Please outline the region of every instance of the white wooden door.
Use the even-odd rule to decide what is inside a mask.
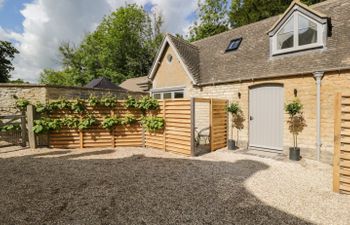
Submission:
[[[252,147],[263,148],[277,150],[283,150],[283,134],[284,100],[284,96],[283,87],[278,85],[266,85],[262,86],[258,86],[250,89],[249,98],[249,145]]]

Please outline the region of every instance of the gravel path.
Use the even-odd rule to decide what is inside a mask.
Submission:
[[[350,220],[350,197],[331,193],[331,166],[307,160],[296,163],[234,153],[227,151],[220,151],[195,158],[187,158],[154,150],[135,148],[107,149],[77,151],[61,150],[0,150],[0,224],[70,224],[74,225],[87,224],[213,224],[325,224],[348,225]]]

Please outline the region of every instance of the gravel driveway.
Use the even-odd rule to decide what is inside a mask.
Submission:
[[[70,224],[74,225],[87,224],[162,224],[319,224],[350,224],[350,197],[331,193],[331,166],[307,160],[297,163],[270,159],[224,151],[220,151],[195,158],[187,158],[155,150],[136,148],[75,151],[63,150],[0,150],[0,224],[10,225],[15,224]]]

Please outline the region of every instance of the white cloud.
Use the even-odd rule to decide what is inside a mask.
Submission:
[[[45,68],[59,68],[58,49],[59,44],[66,40],[77,44],[81,41],[85,34],[94,30],[104,16],[117,8],[125,4],[124,0],[58,0],[36,0],[32,3],[26,4],[21,12],[24,17],[23,26],[23,33],[17,33],[5,30],[0,27],[0,39],[10,39],[15,40],[15,44],[20,53],[15,59],[14,64],[16,69],[13,74],[13,78],[20,78],[32,82],[37,82],[41,71]],[[161,12],[164,17],[165,21],[164,27],[166,31],[176,33],[182,33],[188,28],[189,22],[185,19],[194,9],[196,5],[196,0],[129,0],[128,3],[135,3],[144,5],[148,2],[156,6]]]
[[[5,0],[0,0],[0,9],[4,6]]]

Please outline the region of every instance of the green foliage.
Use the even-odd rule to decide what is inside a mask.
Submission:
[[[16,107],[21,110],[25,110],[26,108],[30,103],[29,101],[23,98],[18,98],[20,99],[17,99],[16,103]]]
[[[62,44],[59,48],[62,59],[63,69],[60,71],[48,70],[44,70],[41,76],[41,82],[47,84],[56,84],[74,86],[81,86],[98,77],[104,77],[108,78],[115,83],[120,83],[128,78],[141,76],[148,73],[157,50],[161,43],[163,35],[161,34],[160,29],[163,22],[162,18],[156,14],[151,15],[140,6],[133,4],[129,4],[119,8],[104,18],[95,31],[87,35],[81,43],[76,47],[68,43]]]
[[[237,103],[231,103],[230,105],[226,107],[226,111],[232,114],[233,115],[237,115],[241,113],[242,111],[239,104]]]
[[[118,125],[120,124],[121,120],[116,116],[107,116],[102,123],[102,127],[106,129],[112,130],[113,129]]]
[[[147,111],[151,110],[155,110],[159,109],[159,104],[158,100],[157,100],[152,97],[148,96],[144,96],[139,100],[137,102],[137,108],[141,110],[144,114]]]
[[[125,101],[124,106],[128,109],[133,109],[138,107],[137,101],[134,97],[130,96],[127,97],[129,98]]]
[[[80,99],[77,99],[75,100],[70,103],[70,107],[73,112],[77,113],[81,113],[85,111],[86,109],[85,103],[84,101]]]
[[[79,126],[80,121],[79,118],[74,118],[76,117],[67,116],[69,117],[66,117],[62,119],[61,120],[62,126],[65,127],[71,128],[73,129],[77,129]]]
[[[102,97],[100,101],[101,105],[103,105],[103,106],[112,108],[116,106],[116,104],[117,98],[113,96],[105,96],[103,97]]]
[[[280,14],[284,13],[289,6],[293,0],[245,0],[244,1],[238,0],[232,0],[231,5],[231,10],[229,13],[229,17],[230,23],[232,27],[238,27],[255,22]],[[303,0],[302,2],[309,4],[314,4],[325,0]]]
[[[14,68],[12,64],[12,60],[14,59],[16,53],[17,54],[20,52],[15,48],[14,48],[10,42],[0,40],[0,83],[3,83],[8,82],[11,76],[10,73]]]
[[[15,80],[9,80],[8,83],[15,84],[29,84],[29,82],[25,82],[25,81],[19,78]]]
[[[305,120],[302,114],[303,105],[301,104],[299,99],[294,99],[293,101],[289,103],[285,106],[285,110],[289,115],[290,117],[288,122],[289,124],[289,129],[290,131],[293,135],[293,144],[294,148],[296,148],[298,144],[297,138],[299,133],[302,132],[303,129],[306,125]]]
[[[39,134],[46,133],[52,130],[58,130],[62,128],[62,123],[60,119],[56,119],[42,118],[43,119],[35,120],[34,123],[33,129],[34,133]]]
[[[137,122],[137,120],[135,116],[130,114],[125,115],[123,118],[120,119],[120,124],[123,125],[129,125],[133,124]]]
[[[294,100],[285,106],[285,111],[292,117],[298,115],[296,114],[300,114],[302,109],[303,109],[303,105],[301,104],[299,99],[294,99]]]
[[[35,105],[35,109],[37,113],[43,113],[48,111],[48,109],[45,104],[39,103],[41,102],[37,102]]]
[[[141,123],[143,127],[144,127],[146,131],[154,132],[158,130],[160,130],[164,128],[165,122],[163,118],[162,117],[150,116],[143,116],[141,119]]]
[[[190,29],[190,34],[189,40],[192,42],[198,40],[218,34],[228,30],[229,28],[227,19],[227,15],[228,1],[226,0],[206,0],[202,1],[198,1],[198,12],[199,23],[195,22],[193,26]]]
[[[43,118],[39,120],[34,120],[33,132],[37,134],[47,133],[49,131],[48,120],[49,119]]]
[[[100,101],[96,96],[90,95],[87,101],[88,105],[92,107],[94,107],[100,104]]]
[[[97,120],[94,116],[90,115],[87,115],[83,117],[80,122],[78,126],[78,129],[81,130],[88,129],[96,125],[98,125],[98,121]]]
[[[77,85],[75,81],[72,78],[73,74],[74,74],[72,70],[67,68],[63,71],[56,71],[52,69],[44,69],[40,74],[40,83],[45,84],[57,85],[64,86],[73,86]]]
[[[17,131],[21,130],[21,128],[19,124],[10,124],[6,125],[0,127],[0,132],[6,132],[13,131]]]

